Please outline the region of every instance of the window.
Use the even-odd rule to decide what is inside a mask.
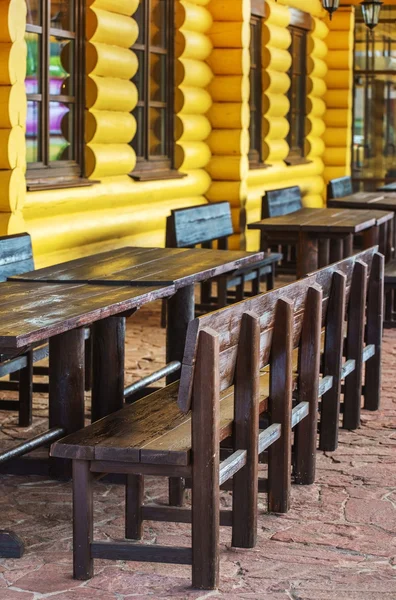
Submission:
[[[290,105],[288,116],[290,128],[287,139],[290,149],[289,158],[291,163],[294,159],[300,159],[304,157],[305,134],[306,102],[306,81],[307,63],[306,59],[307,51],[307,30],[294,26],[290,26],[289,30],[291,34],[292,40],[290,51],[292,58],[292,63],[289,72],[291,84],[288,94]]]
[[[250,51],[250,124],[249,131],[250,137],[249,160],[251,167],[259,166],[262,161],[262,73],[261,50],[261,43],[262,21],[260,16],[252,15],[250,23],[251,32]]]
[[[165,178],[171,176],[171,171],[173,164],[173,95],[174,80],[173,71],[174,67],[173,52],[173,0],[140,0],[137,11],[134,16],[138,24],[139,30],[139,37],[132,48],[137,55],[139,66],[138,71],[133,80],[138,90],[138,103],[133,113],[137,122],[137,131],[132,144],[137,156],[137,162],[135,170],[131,173],[132,177],[139,179]]]
[[[84,107],[84,43],[83,0],[27,0],[27,20],[26,31],[27,53],[27,66],[26,87],[28,108],[27,113],[26,138],[28,168],[27,173],[28,189],[43,187],[65,187],[69,185],[84,183],[78,179],[83,175]]]

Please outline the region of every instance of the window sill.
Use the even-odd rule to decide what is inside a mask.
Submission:
[[[175,179],[180,179],[186,177],[187,175],[186,173],[182,173],[178,171],[173,169],[154,170],[148,169],[139,171],[138,169],[128,174],[134,180],[143,182],[148,181],[160,180]]]
[[[266,169],[271,167],[272,165],[265,163],[249,162],[249,169],[252,170],[261,170]]]
[[[307,158],[299,156],[289,156],[285,159],[285,163],[289,166],[295,166],[307,164],[309,164],[313,161],[307,159]]]
[[[26,184],[27,190],[31,192],[36,191],[73,188],[82,187],[89,187],[100,182],[97,180],[91,180],[84,178],[80,178],[73,180],[53,180],[49,179],[47,180],[27,182]]]

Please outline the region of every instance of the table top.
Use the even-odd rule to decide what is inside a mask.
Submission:
[[[335,208],[353,208],[370,209],[387,210],[395,212],[396,210],[396,193],[386,192],[384,191],[382,194],[378,192],[374,193],[370,192],[359,192],[345,197],[330,199],[328,201],[328,206]]]
[[[0,284],[0,346],[5,353],[78,327],[85,326],[107,317],[129,311],[154,300],[171,296],[179,288],[218,275],[232,271],[261,259],[264,254],[234,251],[199,249],[167,249],[123,248],[30,272]]]
[[[205,249],[197,248],[189,249],[126,247],[121,249],[82,258],[9,278],[10,281],[60,282],[65,283],[84,283],[106,285],[132,285],[137,286],[160,285],[174,285],[176,289],[220,275],[257,262],[265,257],[263,252],[253,252]]]
[[[389,213],[377,210],[363,210],[351,209],[329,208],[318,209],[312,208],[304,208],[295,212],[282,216],[267,218],[248,225],[248,229],[258,229],[264,231],[280,231],[321,233],[334,234],[338,233],[342,234],[357,233],[393,218],[393,213]]]

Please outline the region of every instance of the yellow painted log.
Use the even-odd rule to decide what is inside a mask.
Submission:
[[[349,158],[350,152],[350,147],[332,147],[330,148],[326,148],[323,158],[326,165],[329,166],[339,166],[347,164]]]
[[[272,1],[266,3],[266,24],[274,24],[280,27],[287,27],[290,23],[290,13],[287,7],[281,5],[281,4]]]
[[[324,201],[322,195],[318,194],[317,195],[311,194],[309,194],[303,197],[303,206],[306,208],[322,208],[325,206]]]
[[[280,94],[282,95],[286,94],[290,87],[290,78],[287,73],[279,72],[269,68],[262,71],[262,89],[267,93],[276,94]]]
[[[272,140],[282,140],[286,138],[288,134],[290,127],[289,123],[287,119],[283,117],[273,117],[269,119],[264,118],[262,124],[262,132],[263,136],[267,141]]]
[[[185,30],[181,31],[176,31],[175,38],[175,54],[177,58],[182,57],[187,59],[205,60],[210,54],[212,50],[212,43],[209,37],[204,34],[198,32]]]
[[[93,75],[86,78],[86,104],[88,108],[94,108],[98,110],[110,110],[128,112],[132,111],[136,106],[138,99],[137,87],[132,82],[120,79],[99,77]]]
[[[17,126],[25,127],[26,121],[27,105],[25,88],[23,83],[18,83],[12,86],[0,86],[0,129],[5,129]]]
[[[289,147],[286,141],[281,139],[277,140],[269,140],[265,139],[267,140],[263,143],[263,157],[264,161],[269,163],[278,161],[282,161],[288,156],[289,152]]]
[[[250,4],[243,0],[233,0],[231,3],[230,0],[211,0],[209,7],[211,13],[214,21],[229,21],[248,22],[250,19]]]
[[[97,8],[124,15],[129,16],[135,13],[139,4],[139,0],[87,0],[87,6]]]
[[[349,133],[346,127],[340,128],[327,128],[324,134],[323,138],[324,142],[327,147],[348,146],[349,142]]]
[[[314,18],[313,21],[312,35],[322,40],[326,39],[326,43],[328,42],[329,28],[325,22],[322,19]]]
[[[262,109],[267,118],[278,117],[283,117],[288,114],[290,107],[289,99],[285,96],[278,95],[274,94],[263,94],[263,104]]]
[[[328,71],[327,63],[321,59],[310,56],[307,60],[307,69],[310,76],[320,78],[322,79],[325,78]]]
[[[311,35],[312,36],[308,36],[308,46],[307,50],[309,55],[315,56],[316,58],[325,59],[328,52],[327,46],[325,42]]]
[[[189,115],[179,114],[175,119],[175,139],[179,141],[201,141],[206,139],[209,135],[211,131],[211,125],[209,120],[204,115]]]
[[[303,186],[305,181],[309,183],[311,177],[323,175],[324,165],[322,159],[316,158],[306,164],[286,168],[283,161],[276,166],[263,170],[258,170],[254,169],[249,171],[247,184],[248,182],[249,192],[252,188],[265,186],[265,189],[276,189],[282,186],[287,187],[295,185]]]
[[[126,175],[101,178],[101,183],[90,187],[52,190],[44,190],[27,194],[24,212],[29,219],[35,219],[39,217],[44,220],[47,215],[62,215],[68,213],[81,213],[112,208],[137,206],[143,211],[149,205],[155,207],[159,203],[166,201],[179,204],[185,199],[196,195],[201,196],[208,190],[211,182],[209,175],[203,170],[191,170],[185,177],[178,179],[156,180],[145,182],[136,182]]]
[[[306,138],[306,154],[310,157],[308,158],[318,157],[323,155],[325,151],[325,144],[321,138],[310,136]]]
[[[327,109],[325,101],[323,99],[311,96],[308,96],[307,101],[307,112],[310,116],[315,117],[321,117],[325,114]]]
[[[336,50],[349,50],[350,46],[349,45],[349,35],[346,35],[341,32],[337,31],[330,31],[328,36],[326,42],[331,51]]]
[[[329,71],[326,76],[326,84],[329,89],[342,89],[347,90],[351,87],[352,83],[352,73],[347,70],[338,70],[336,71]]]
[[[320,97],[324,96],[327,90],[326,84],[324,80],[316,77],[309,76],[307,79],[307,94],[312,94],[313,96]]]
[[[339,10],[334,13],[332,21],[330,24],[331,31],[335,30],[338,31],[350,31],[353,26],[354,21],[351,9],[344,10]]]
[[[213,127],[217,129],[237,129],[246,128],[249,126],[250,116],[250,111],[247,103],[233,103],[214,103],[208,112],[207,115],[210,120]]]
[[[247,129],[214,129],[206,141],[208,145],[214,155],[222,155],[226,156],[228,155],[237,156],[247,154],[249,151],[249,135]]]
[[[2,236],[15,234],[23,232],[27,230],[26,224],[20,211],[12,213],[4,212],[6,213],[0,213],[0,234]]]
[[[247,186],[245,181],[213,181],[209,189],[206,194],[207,199],[211,202],[229,201],[233,207],[241,207],[246,199],[247,193]]]
[[[272,47],[263,47],[262,50],[262,63],[264,68],[268,67],[273,70],[286,73],[289,71],[292,61],[292,59],[289,51]]]
[[[10,129],[0,129],[0,169],[15,169],[17,166],[24,170],[26,166],[26,152],[25,137],[23,127],[17,126]]]
[[[307,135],[310,135],[312,137],[317,137],[321,138],[326,130],[326,124],[322,118],[315,117],[310,115],[307,119],[306,124],[307,122]]]
[[[0,7],[0,43],[9,42],[21,41],[24,39],[26,24],[26,3],[22,0],[2,0]]]
[[[175,70],[175,83],[177,87],[183,85],[193,87],[207,87],[213,78],[213,74],[209,66],[205,62],[197,60],[180,58],[176,63]]]
[[[136,121],[132,114],[125,112],[108,111],[100,110],[93,110],[85,112],[86,120],[85,135],[86,141],[99,144],[118,144],[129,143],[135,135],[136,131]]]
[[[138,34],[138,27],[136,21],[128,16],[116,14],[116,13],[94,8],[89,8],[86,12],[86,38],[92,42],[97,42],[121,47],[129,49],[136,41]]]
[[[347,165],[342,165],[344,166],[335,166],[337,167],[332,166],[326,167],[324,173],[324,178],[327,184],[330,180],[350,175],[350,170]]]
[[[248,21],[242,22],[219,21],[214,23],[208,33],[214,47],[217,48],[248,48],[250,43],[250,30]]]
[[[324,119],[325,123],[327,127],[348,127],[350,120],[350,111],[347,109],[329,109],[325,112]]]
[[[130,172],[134,169],[136,162],[136,158],[135,153],[131,146],[127,144],[91,144],[86,146],[85,154],[86,172],[87,176],[94,179],[104,177],[126,174]]]
[[[176,29],[183,29],[202,33],[206,33],[211,27],[213,22],[211,12],[203,7],[184,0],[182,0],[175,4],[175,23]]]
[[[207,61],[214,74],[219,75],[248,75],[250,70],[250,57],[248,48],[240,49],[218,49],[213,50]]]
[[[266,23],[266,26],[263,27],[262,38],[262,42],[263,46],[270,45],[277,48],[286,50],[290,48],[291,42],[291,35],[288,29],[274,24],[270,24]]]
[[[351,97],[351,90],[328,90],[324,98],[326,104],[328,108],[347,108],[351,107],[352,98]]]
[[[175,97],[175,112],[178,113],[182,111],[185,114],[205,114],[209,109],[212,103],[211,97],[207,91],[201,88],[184,86],[176,90]]]
[[[26,183],[24,174],[22,168],[16,168],[12,170],[0,170],[0,212],[14,212],[23,208],[26,196]]]
[[[27,49],[25,41],[21,40],[12,44],[10,43],[0,43],[0,85],[12,85],[18,82],[24,83],[26,75],[26,61]]]
[[[96,42],[97,43],[87,43],[86,48],[86,71],[91,74],[104,77],[110,77],[129,80],[136,74],[138,67],[138,60],[135,53],[128,49]]]
[[[351,51],[337,50],[331,50],[328,54],[326,59],[329,70],[351,70],[353,63],[353,54]]]
[[[208,87],[208,91],[214,102],[237,102],[248,101],[250,93],[249,77],[245,76],[230,76],[216,76]]]
[[[248,175],[249,169],[249,162],[247,156],[238,157],[230,156],[225,157],[223,156],[213,156],[206,168],[212,179],[221,181],[225,180],[232,181],[241,181]]]
[[[207,144],[201,141],[195,142],[178,142],[175,147],[174,160],[175,168],[182,171],[188,171],[192,169],[200,169],[206,166],[211,158],[211,153]]]

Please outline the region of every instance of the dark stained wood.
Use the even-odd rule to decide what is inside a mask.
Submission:
[[[73,460],[73,537],[74,541],[73,546],[73,578],[80,580],[87,580],[93,576],[93,560],[91,554],[91,545],[93,537],[93,491],[92,487],[93,477],[89,469],[89,461]]]
[[[95,322],[91,329],[93,345],[92,347],[93,357],[92,361],[93,367],[92,398],[92,417],[93,422],[123,407],[124,398],[124,374],[125,352],[125,333],[126,323],[125,317],[119,316],[114,316]]]
[[[312,29],[312,19],[311,15],[307,12],[294,8],[290,8],[289,11],[291,19],[290,20],[290,25],[296,27],[308,30]]]
[[[353,254],[353,245],[354,239],[352,234],[347,235],[343,240],[343,258],[347,258]]]
[[[340,237],[336,237],[338,238],[332,239],[330,241],[330,262],[333,263],[340,261],[344,256],[344,239]]]
[[[318,240],[311,236],[310,234],[300,233],[298,244],[297,263],[297,279],[301,278],[308,273],[314,271],[318,268]]]
[[[291,427],[292,405],[292,358],[293,336],[293,303],[289,300],[282,298],[276,303],[275,322],[271,351],[270,390],[269,412],[270,424],[281,423],[281,439],[276,441],[268,448],[268,503],[269,511],[283,513],[288,511],[290,506],[291,478]]]
[[[29,349],[25,356],[26,358],[26,366],[19,371],[19,426],[24,427],[29,427],[32,423],[32,409],[33,387],[33,366],[34,354],[33,349]]]
[[[266,15],[266,5],[265,0],[251,0],[251,13],[252,15],[264,18]]]
[[[24,553],[24,545],[21,539],[12,531],[0,530],[0,558],[21,558]]]
[[[257,535],[258,477],[258,434],[259,412],[259,395],[260,379],[259,375],[260,353],[260,327],[258,315],[245,312],[242,318],[236,366],[234,400],[234,449],[247,451],[246,465],[234,475],[233,484],[233,522],[232,545],[236,547],[252,548],[256,545]]]
[[[344,400],[343,427],[347,429],[357,429],[360,425],[360,417],[363,368],[364,326],[366,305],[368,269],[366,264],[358,261],[355,264],[350,291],[348,309],[348,325],[346,341],[346,356],[347,360],[352,359],[355,361],[355,367],[352,373],[345,379],[344,386]]]
[[[127,475],[125,508],[126,512],[125,519],[125,535],[126,539],[141,540],[143,530],[142,523],[142,509],[144,494],[144,478],[141,474],[137,475],[130,474]]]
[[[216,333],[204,329],[200,334],[197,352],[197,359],[194,382],[192,417],[192,447],[194,459],[192,469],[192,587],[200,589],[215,589],[219,582],[219,448],[220,441],[219,432],[220,407],[219,386],[219,341]]]
[[[368,410],[377,410],[380,405],[381,381],[381,357],[382,335],[383,309],[383,301],[384,291],[383,287],[384,277],[384,257],[377,253],[373,258],[368,286],[367,318],[366,331],[366,345],[375,345],[375,354],[366,362],[365,369],[364,398],[364,408]]]
[[[318,266],[319,268],[323,268],[330,264],[330,240],[327,238],[323,239],[319,239],[318,252]]]
[[[333,387],[322,396],[320,422],[320,430],[319,449],[326,451],[333,451],[337,448],[338,442],[339,417],[340,407],[341,373],[343,350],[343,329],[346,301],[347,278],[343,272],[335,271],[332,277],[332,283],[327,310],[327,322],[323,363],[323,377],[333,376]]]
[[[315,480],[315,475],[317,440],[318,405],[319,374],[320,370],[321,338],[322,310],[322,289],[312,285],[308,290],[300,346],[298,372],[299,376],[298,389],[298,396],[299,402],[306,402],[310,405],[308,418],[303,419],[295,431],[295,462],[294,466],[295,482],[299,484],[312,484]]]
[[[348,176],[344,177],[338,178],[329,181],[327,188],[327,195],[328,199],[339,198],[352,195],[353,193],[353,189],[352,178]]]
[[[366,248],[372,247],[377,245],[379,240],[379,227],[375,226],[373,226],[363,232],[363,247]]]
[[[95,542],[91,544],[91,556],[98,559],[127,560],[142,562],[156,562],[172,564],[184,564],[188,565],[192,563],[192,553],[190,548],[182,547],[175,547],[163,546],[152,544],[143,545],[132,542],[112,541],[114,542]]]

